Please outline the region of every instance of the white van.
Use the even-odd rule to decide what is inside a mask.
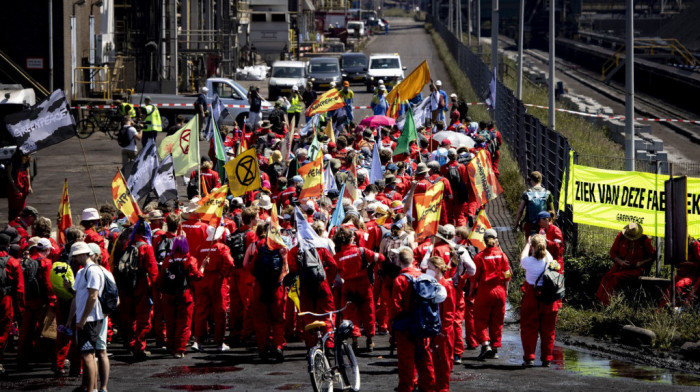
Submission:
[[[398,77],[400,81],[404,79],[404,71],[407,68],[402,66],[401,60],[399,55],[397,53],[393,54],[372,54],[369,58],[369,64],[366,82],[367,91],[372,92],[377,85],[379,80],[383,80],[385,84],[391,79]]]
[[[348,20],[347,25],[348,36],[357,38],[365,36],[365,26],[364,22],[360,21],[349,21]]]
[[[302,61],[277,61],[272,64],[270,76],[268,92],[268,96],[271,101],[277,100],[280,96],[290,96],[293,86],[298,86],[300,93],[306,85],[307,76],[306,75],[306,63]]]

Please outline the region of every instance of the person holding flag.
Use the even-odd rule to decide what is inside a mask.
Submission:
[[[440,173],[449,183],[451,187],[453,197],[448,203],[449,214],[448,219],[457,226],[473,226],[474,218],[478,204],[475,199],[473,190],[466,165],[458,162],[458,154],[454,148],[450,148],[447,153],[448,163],[440,167]]]

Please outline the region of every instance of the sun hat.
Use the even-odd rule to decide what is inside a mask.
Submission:
[[[426,164],[421,162],[417,165],[415,173],[416,174],[418,175],[427,173],[429,170],[429,169]]]
[[[264,195],[259,199],[258,206],[261,208],[266,210],[270,210],[272,209],[272,205],[270,197],[268,195]]]
[[[635,222],[631,222],[624,227],[622,233],[624,237],[632,241],[634,241],[642,237],[643,234],[643,230],[642,226]]]
[[[89,246],[84,242],[80,241],[72,244],[70,253],[70,257],[71,257],[82,254],[90,254],[91,252]]]
[[[94,208],[87,208],[82,211],[81,217],[81,221],[86,221],[99,220],[100,218],[98,211]]]

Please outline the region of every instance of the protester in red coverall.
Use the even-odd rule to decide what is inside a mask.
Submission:
[[[664,306],[671,301],[671,291],[675,286],[676,294],[676,304],[688,305],[692,305],[696,298],[697,294],[694,289],[694,283],[697,281],[700,287],[700,241],[690,237],[688,239],[688,260],[679,263],[674,282],[667,289],[660,307]]]
[[[259,241],[248,248],[244,265],[253,275],[255,279],[251,308],[251,313],[255,327],[258,352],[262,359],[266,361],[271,357],[277,362],[282,362],[284,358],[283,351],[285,344],[285,312],[286,296],[285,288],[282,283],[287,267],[285,261],[288,252],[286,248],[278,249],[272,249],[268,247],[264,234]],[[266,270],[266,266],[274,263],[279,269],[274,271]]]
[[[229,320],[229,328],[230,330],[229,341],[234,344],[251,337],[253,332],[253,321],[250,315],[250,308],[254,282],[253,276],[247,269],[243,268],[243,263],[245,255],[245,251],[252,244],[258,241],[256,233],[256,227],[258,224],[257,213],[256,209],[250,207],[243,210],[241,214],[241,225],[233,235],[237,233],[245,233],[245,246],[242,253],[236,254],[234,250],[231,250],[234,262],[234,266],[229,277],[229,299],[230,303]]]
[[[153,233],[153,239],[152,244],[155,256],[159,266],[160,271],[164,258],[168,254],[159,254],[158,248],[162,241],[169,241],[175,238],[179,228],[180,218],[178,214],[169,214],[167,218],[167,231],[163,229],[163,214],[161,210],[156,209],[148,212],[148,219],[152,227]],[[157,347],[161,348],[166,347],[166,332],[165,319],[163,311],[163,303],[162,294],[157,285],[153,285],[153,309],[152,322],[154,335]]]
[[[15,229],[20,237],[19,242],[15,242],[13,238],[11,238],[13,243],[19,243],[20,251],[24,252],[27,247],[27,242],[30,237],[29,230],[38,217],[38,212],[33,206],[26,206],[15,219],[9,222],[8,226]]]
[[[171,253],[163,262],[159,274],[157,287],[162,294],[163,308],[163,314],[165,319],[167,348],[175,358],[184,358],[187,342],[190,338],[194,304],[191,287],[194,281],[200,280],[208,263],[208,259],[199,266],[196,258],[190,255],[189,246],[185,237],[176,237],[173,241]]]
[[[465,350],[465,343],[467,349],[472,350],[479,346],[478,345],[474,328],[474,295],[470,295],[470,289],[475,283],[473,277],[466,274],[461,277],[457,287],[457,296],[455,324],[455,364],[462,364],[462,356]],[[471,246],[467,239],[470,231],[464,226],[456,227],[455,234],[455,241],[458,245]],[[464,339],[460,338],[464,335]]]
[[[219,175],[213,168],[212,160],[206,156],[201,157],[201,170],[196,170],[192,171],[190,177],[190,181],[197,181],[201,171],[200,196],[203,197],[208,194],[212,190],[221,186]]]
[[[454,350],[455,336],[454,323],[456,307],[455,303],[456,299],[455,287],[451,279],[447,279],[444,275],[448,270],[448,265],[441,257],[433,256],[428,261],[428,265],[427,274],[434,277],[446,289],[447,295],[445,300],[440,305],[440,311],[441,329],[440,333],[431,340],[435,377],[435,390],[438,392],[449,392],[450,388],[450,374],[454,365]]]
[[[455,149],[448,149],[448,162],[440,168],[440,174],[449,180],[449,172],[452,167],[457,167],[461,181],[461,186],[456,189],[452,189],[453,195],[452,200],[448,203],[449,209],[449,219],[457,226],[466,226],[468,223],[471,228],[479,204],[476,202],[474,192],[470,189],[472,188],[467,168],[464,164],[458,162],[458,156]]]
[[[331,287],[335,281],[337,273],[337,265],[335,260],[328,249],[318,246],[315,250],[324,268],[326,279],[317,285],[310,282],[300,281],[300,307],[299,312],[326,313],[333,311],[335,309]],[[302,275],[301,267],[298,262],[299,246],[294,246],[287,255],[287,261],[289,269],[289,277],[298,276],[300,280]],[[307,348],[313,347],[317,342],[317,334],[313,331],[306,331],[304,337]],[[302,316],[302,327],[321,319],[311,316]],[[321,331],[324,334],[334,329],[329,316],[322,320],[326,323],[326,327]]]
[[[32,226],[32,232],[34,236],[47,239],[50,243],[52,247],[51,251],[48,257],[52,262],[58,261],[59,258],[62,251],[62,249],[52,237],[52,225],[51,220],[45,217],[39,217]]]
[[[81,225],[84,229],[84,243],[96,243],[100,248],[102,260],[109,261],[109,254],[106,249],[104,239],[96,230],[100,220],[100,216],[98,212],[95,208],[87,208],[82,211],[81,218]],[[103,266],[108,270],[111,268],[108,262],[105,262]]]
[[[355,245],[355,237],[350,229],[342,227],[335,233],[336,252],[335,259],[338,265],[338,272],[343,281],[341,303],[352,302],[344,313],[344,317],[352,321],[354,325],[353,338],[353,344],[357,349],[357,338],[361,335],[359,326],[362,322],[364,334],[367,338],[366,346],[369,351],[373,351],[374,345],[373,340],[376,325],[374,300],[372,286],[369,279],[368,270],[372,268],[374,263],[383,263],[385,259],[383,255],[374,252],[366,248],[360,248]],[[364,252],[364,259],[361,253]]]
[[[397,250],[404,245],[408,247],[415,246],[413,233],[409,233],[404,230],[408,220],[404,219],[405,215],[401,214],[396,216],[396,220],[391,226],[391,231],[389,235],[383,238],[379,247],[379,252],[385,257],[385,261],[380,264],[380,273],[381,279],[378,304],[376,308],[376,315],[379,333],[386,333],[389,329],[389,309],[393,287],[393,283],[401,268],[399,264]]]
[[[196,255],[199,249],[199,248],[207,245],[207,229],[208,225],[202,222],[200,222],[198,217],[192,213],[198,206],[195,204],[188,207],[184,208],[181,214],[182,220],[183,220],[180,227],[185,234],[187,238],[191,254]]]
[[[24,290],[24,279],[22,269],[18,260],[10,256],[7,251],[10,244],[10,239],[8,235],[0,232],[0,264],[4,265],[7,277],[7,284],[0,283],[0,375],[5,375],[5,370],[2,364],[4,353],[7,345],[14,316],[14,307],[16,307],[21,314],[24,310],[25,303]]]
[[[408,331],[393,331],[396,344],[399,376],[398,392],[412,392],[416,384],[416,371],[418,375],[418,389],[422,391],[435,391],[435,375],[432,354],[429,345],[429,339],[418,339],[411,336]],[[390,318],[393,322],[410,316],[412,309],[412,284],[403,274],[408,274],[414,278],[420,276],[421,272],[413,266],[414,262],[413,254],[408,247],[399,249],[399,262],[402,268],[399,275],[395,278],[392,293],[392,301],[390,305]]]
[[[151,328],[150,321],[152,284],[154,284],[158,274],[158,268],[153,249],[147,236],[150,231],[145,220],[141,219],[135,224],[133,235],[127,246],[137,246],[139,255],[139,278],[134,289],[130,287],[119,287],[121,325],[120,333],[123,337],[125,346],[130,350],[136,359],[144,359],[151,354],[146,350],[146,337]]]
[[[33,191],[31,186],[30,173],[30,167],[31,157],[22,153],[18,148],[10,161],[10,165],[7,167],[8,177],[8,184],[7,188],[8,192],[8,219],[10,222],[14,220],[26,206],[26,199]]]
[[[547,245],[547,250],[560,265],[559,273],[564,274],[564,263],[563,259],[564,251],[564,244],[562,230],[552,223],[552,215],[547,211],[541,211],[538,215],[538,222],[539,230],[538,234],[546,235]]]
[[[485,249],[474,257],[474,261],[476,268],[475,280],[478,286],[476,293],[474,310],[475,318],[475,328],[478,341],[481,345],[481,352],[477,359],[481,360],[498,357],[497,352],[501,345],[502,329],[504,322],[507,285],[511,275],[508,258],[498,245],[496,230],[489,229],[484,232]]]
[[[53,248],[47,239],[32,237],[29,242],[29,256],[22,261],[23,267],[35,272],[32,279],[25,279],[25,310],[22,314],[19,333],[17,362],[19,367],[26,369],[34,349],[34,345],[38,340],[45,316],[49,306],[53,307],[56,299],[53,293],[51,283],[49,279],[52,263],[48,256]]]
[[[523,294],[520,313],[521,335],[523,350],[523,366],[530,367],[534,365],[538,335],[541,341],[541,356],[542,366],[548,367],[553,358],[553,350],[555,338],[555,330],[557,315],[562,303],[561,299],[548,304],[539,300],[537,286],[542,286],[542,281],[537,282],[539,277],[548,266],[554,266],[555,270],[559,268],[559,264],[547,250],[547,241],[544,235],[532,235],[521,254],[521,265],[525,271],[525,281],[522,286]]]
[[[206,244],[195,253],[200,268],[205,265],[203,276],[201,280],[195,282],[194,333],[195,342],[191,345],[194,351],[203,351],[201,340],[205,333],[207,321],[211,318],[214,323],[213,341],[217,346],[218,351],[229,351],[229,346],[224,343],[224,339],[226,324],[226,306],[225,302],[226,290],[224,279],[231,274],[234,264],[229,248],[222,242],[226,230],[222,227],[215,229],[209,225],[207,231],[208,235]]]
[[[643,227],[635,222],[631,222],[623,228],[622,232],[618,234],[610,250],[610,257],[614,263],[613,267],[602,278],[596,296],[601,302],[605,306],[609,305],[611,296],[616,292],[632,281],[645,273],[646,266],[654,259],[655,251],[650,238],[643,234]]]

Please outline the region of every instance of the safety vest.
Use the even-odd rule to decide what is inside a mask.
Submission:
[[[301,100],[298,94],[296,94],[292,96],[290,100],[290,104],[287,110],[287,113],[299,113],[302,111],[302,107]]]
[[[118,108],[118,113],[123,116],[129,115],[132,119],[136,117],[136,111],[133,106],[133,105],[126,103],[122,102]]]
[[[145,121],[147,125],[143,132],[152,131],[158,132],[162,131],[162,124],[160,115],[158,109],[153,105],[145,105],[146,113]]]

